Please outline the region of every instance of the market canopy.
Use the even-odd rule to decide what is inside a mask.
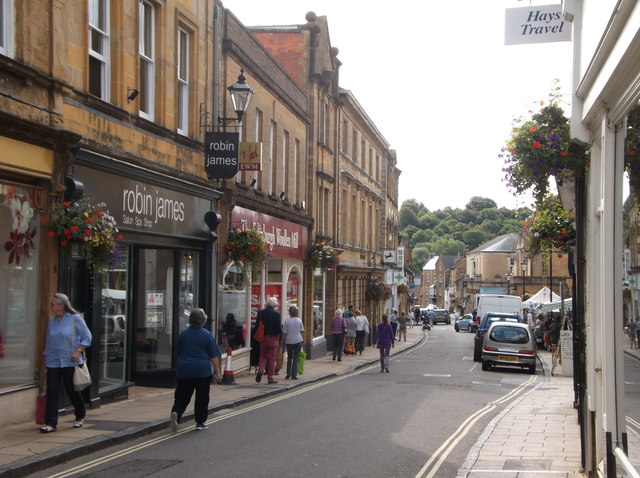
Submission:
[[[530,309],[537,308],[544,304],[558,301],[561,299],[560,296],[553,292],[546,286],[545,286],[534,295],[527,300],[523,302],[523,307]]]

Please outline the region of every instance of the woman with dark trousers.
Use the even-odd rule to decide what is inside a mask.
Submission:
[[[85,417],[86,411],[84,402],[80,392],[75,391],[73,384],[74,369],[76,364],[80,365],[84,364],[82,354],[83,350],[91,345],[92,336],[84,320],[71,305],[68,297],[61,293],[55,293],[49,304],[54,315],[50,318],[47,333],[44,353],[46,365],[46,379],[47,385],[45,425],[39,429],[43,433],[55,432],[58,423],[59,393],[61,380],[74,407],[75,419],[72,427],[77,428],[82,427]]]
[[[299,309],[296,305],[291,305],[288,310],[289,316],[282,325],[282,332],[287,352],[286,379],[297,380],[298,359],[303,343],[303,339],[302,332],[304,332],[304,326],[302,321],[299,317]]]
[[[196,424],[196,430],[203,430],[207,428],[206,422],[208,413],[210,386],[212,379],[212,366],[217,381],[220,376],[220,366],[218,362],[221,353],[211,333],[203,327],[207,319],[205,312],[201,308],[196,308],[191,311],[189,319],[189,327],[181,332],[178,339],[177,350],[178,362],[176,375],[177,385],[174,395],[174,403],[171,410],[170,425],[171,430],[176,434],[182,416],[188,405],[195,389],[195,401],[194,408]]]
[[[380,352],[380,360],[381,368],[380,373],[386,372],[389,373],[389,360],[390,350],[394,345],[395,338],[392,327],[389,323],[389,320],[387,314],[382,314],[382,323],[377,326],[375,343]]]

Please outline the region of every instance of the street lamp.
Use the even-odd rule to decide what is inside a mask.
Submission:
[[[512,277],[511,273],[507,273],[506,275],[507,285],[506,293],[510,295],[511,290],[510,286],[510,282],[513,276]]]
[[[243,75],[244,71],[241,67],[241,72],[236,82],[227,88],[229,90],[234,111],[236,112],[237,118],[228,118],[218,117],[218,123],[225,125],[233,121],[241,123],[243,115],[247,110],[249,103],[254,92],[246,82],[246,77]]]
[[[522,278],[522,299],[524,302],[525,298],[525,276],[528,264],[527,260],[523,259],[521,262]]]

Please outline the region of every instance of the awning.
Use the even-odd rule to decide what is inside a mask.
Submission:
[[[559,312],[562,307],[563,301],[559,300],[542,305],[537,312],[540,313],[555,312]],[[564,310],[572,310],[572,298],[564,299]]]

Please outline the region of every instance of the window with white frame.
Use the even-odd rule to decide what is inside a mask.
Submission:
[[[89,0],[89,69],[89,80],[88,89],[89,93],[105,101],[109,101],[110,97],[109,66],[110,51],[109,32],[109,0]]]
[[[294,204],[298,202],[299,188],[299,183],[301,177],[300,170],[302,169],[299,164],[300,159],[300,151],[301,145],[299,139],[295,139],[294,144],[293,156],[292,167],[292,201]]]
[[[155,72],[155,53],[154,49],[155,35],[155,14],[153,5],[146,1],[140,0],[139,35],[139,88],[140,94],[139,107],[140,115],[145,118],[150,120],[154,120]]]
[[[274,190],[276,186],[276,170],[275,166],[276,152],[276,139],[277,141],[276,133],[276,123],[272,120],[270,121],[269,156],[269,182],[268,195],[275,195]]]
[[[13,47],[14,35],[13,0],[0,0],[0,54],[10,57],[14,57],[14,49]]]
[[[190,36],[188,31],[181,27],[178,30],[178,47],[177,70],[177,119],[178,117],[177,132],[185,136],[189,134],[188,124],[189,116],[189,67],[190,63],[189,54],[189,44]]]
[[[289,166],[288,168],[289,160],[289,131],[283,131],[282,154],[281,158],[282,178],[282,192],[288,195],[289,177],[288,178],[289,171]]]

